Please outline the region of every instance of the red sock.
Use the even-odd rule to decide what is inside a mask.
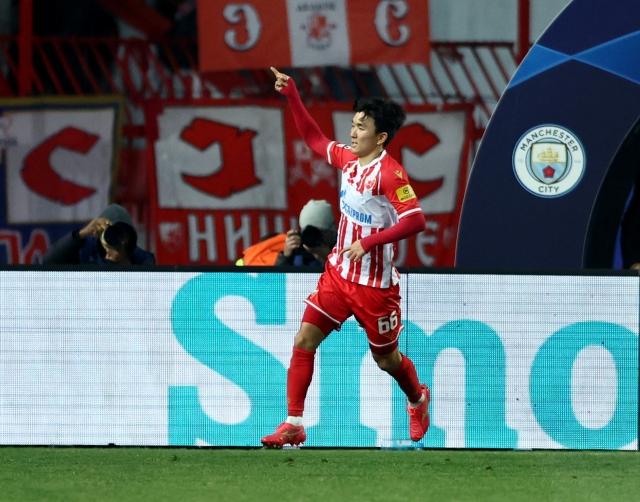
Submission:
[[[287,376],[287,392],[288,416],[298,416],[302,417],[304,408],[304,403],[309,385],[311,384],[314,368],[314,363],[315,351],[313,352],[294,347],[290,365]]]
[[[410,359],[405,355],[401,353],[402,360],[399,366],[391,376],[397,381],[400,387],[405,394],[410,402],[414,403],[420,400],[422,396],[422,391],[414,365]]]

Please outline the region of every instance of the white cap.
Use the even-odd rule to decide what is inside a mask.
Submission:
[[[329,230],[336,230],[333,212],[331,205],[326,200],[314,200],[312,199],[303,207],[300,213],[299,220],[300,228],[303,229],[307,226],[313,226],[320,229]]]

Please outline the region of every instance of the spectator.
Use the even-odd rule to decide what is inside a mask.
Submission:
[[[264,236],[255,244],[249,247],[243,251],[243,256],[235,262],[237,266],[274,266],[277,256],[284,246],[286,235],[279,233],[272,233]]]
[[[93,264],[97,265],[116,264],[151,265],[155,264],[155,258],[153,254],[137,246],[137,234],[134,228],[132,219],[128,212],[121,205],[111,204],[100,215],[80,230],[76,230],[63,237],[49,248],[44,257],[43,264]]]
[[[311,199],[302,209],[299,218],[300,231],[290,229],[287,233],[283,251],[278,254],[275,265],[312,266],[323,266],[336,243],[337,235],[332,206],[326,200],[315,200]]]

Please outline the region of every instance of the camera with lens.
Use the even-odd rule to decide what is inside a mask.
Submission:
[[[137,234],[134,228],[125,222],[117,222],[108,226],[107,226],[100,236],[100,240],[103,246],[107,245],[118,249],[119,248],[125,251],[127,255],[131,254],[137,245]]]
[[[309,225],[307,225],[300,233],[302,244],[307,247],[312,248],[318,247],[324,244],[324,240],[322,231],[316,227]]]

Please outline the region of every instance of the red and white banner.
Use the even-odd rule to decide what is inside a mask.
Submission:
[[[252,0],[242,1],[198,0],[199,63],[201,72],[256,68],[317,66],[396,63],[428,63],[430,51],[429,36],[429,9],[427,0]]]
[[[67,233],[99,215],[111,201],[113,176],[116,170],[120,135],[120,111],[123,103],[118,96],[99,98],[68,98],[15,99],[0,102],[0,189],[6,203],[0,206],[0,264],[30,264],[40,262],[49,245]]]
[[[242,256],[242,252],[266,234],[296,228],[299,212],[309,199],[325,199],[331,203],[338,219],[339,172],[307,147],[298,134],[291,112],[283,102],[274,100],[239,106],[223,105],[156,103],[146,108],[151,179],[152,227],[157,263],[183,265],[200,264],[231,265]],[[405,166],[427,220],[427,231],[400,243],[396,262],[397,266],[453,266],[458,223],[467,176],[471,130],[471,109],[465,106],[450,107],[440,111],[428,106],[407,106],[407,121],[386,150]],[[353,113],[347,104],[325,103],[308,107],[311,114],[328,137],[347,143]]]
[[[50,222],[87,221],[95,217],[108,205],[115,162],[114,146],[118,143],[115,138],[119,133],[117,109],[107,103],[101,108],[97,103],[92,106],[78,102],[76,107],[51,104],[42,108],[35,104],[25,106],[21,109],[4,109],[0,122],[4,142],[11,140],[6,150],[6,173],[8,209],[7,224],[17,224]]]

